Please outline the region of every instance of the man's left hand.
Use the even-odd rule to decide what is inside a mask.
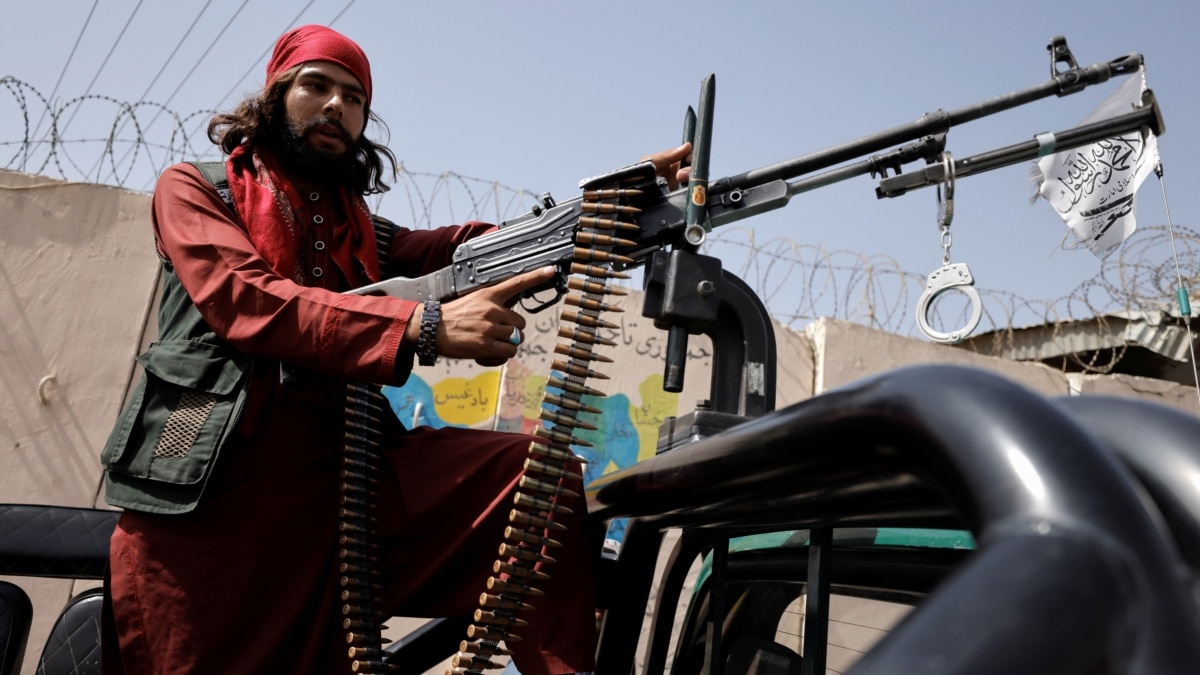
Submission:
[[[642,161],[649,161],[653,162],[657,174],[665,178],[671,191],[677,189],[679,185],[688,182],[690,175],[690,168],[682,166],[684,160],[690,156],[692,149],[691,142],[686,142],[679,146],[643,157]]]

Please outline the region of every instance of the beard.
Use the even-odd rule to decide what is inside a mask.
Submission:
[[[286,120],[276,126],[273,140],[281,162],[286,169],[294,172],[304,179],[319,184],[331,184],[348,181],[355,173],[358,143],[337,119],[321,117],[303,123]],[[343,152],[332,152],[319,149],[308,139],[312,129],[327,124],[337,129],[346,148]]]

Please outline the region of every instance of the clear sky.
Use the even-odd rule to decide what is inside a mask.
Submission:
[[[678,142],[685,108],[698,100],[700,78],[715,72],[717,88],[711,167],[713,177],[741,173],[910,122],[938,108],[953,110],[1049,80],[1048,41],[1063,34],[1081,66],[1141,52],[1168,127],[1160,142],[1172,215],[1177,226],[1195,226],[1200,199],[1200,144],[1195,125],[1200,119],[1198,12],[1194,2],[1155,0],[1144,2],[981,2],[930,0],[923,2],[611,1],[416,2],[375,0],[266,1],[3,0],[0,27],[0,76],[9,75],[63,101],[88,93],[164,104],[177,113],[232,106],[244,94],[261,88],[266,54],[277,35],[299,23],[329,23],[362,44],[373,62],[375,111],[390,125],[392,147],[410,171],[454,172],[564,199],[575,194],[577,182]],[[1031,206],[1028,163],[960,180],[957,191],[953,260],[969,264],[979,287],[1041,301],[1062,297],[1099,274],[1101,263],[1086,250],[1061,251],[1065,227],[1044,201]],[[876,181],[861,177],[799,196],[783,210],[745,222],[759,244],[780,238],[833,251],[852,251],[870,260],[895,259],[905,271],[923,276],[941,264],[934,191],[926,188],[896,199],[875,199]],[[1050,99],[953,129],[947,147],[960,158],[1027,140],[1038,133],[1072,127],[1116,87],[1115,81],[1063,99]],[[64,137],[105,137],[116,116],[114,105],[96,102],[80,108]],[[1166,224],[1158,182],[1152,178],[1139,193],[1138,226]],[[1,141],[19,140],[24,133],[20,107],[10,91],[0,91]],[[384,199],[379,209],[400,222],[407,218],[397,202]]]

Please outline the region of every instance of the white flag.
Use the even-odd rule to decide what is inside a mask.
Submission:
[[[1082,244],[1103,260],[1135,231],[1135,192],[1160,162],[1156,138],[1152,131],[1133,131],[1072,150],[1049,155],[1040,159],[1037,164],[1041,174],[1038,193],[1051,204]],[[1131,112],[1141,107],[1142,95],[1146,88],[1144,65],[1080,123],[1088,124]]]

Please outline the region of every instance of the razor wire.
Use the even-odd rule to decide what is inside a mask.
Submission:
[[[180,161],[221,160],[220,151],[208,140],[203,122],[216,112],[206,109],[182,115],[162,104],[146,101],[131,103],[96,94],[50,102],[33,86],[12,77],[1,77],[0,86],[10,95],[8,107],[0,96],[0,121],[14,120],[5,127],[17,132],[0,143],[0,167],[9,170],[146,192],[163,169]],[[893,257],[799,243],[787,237],[759,241],[753,228],[733,226],[713,231],[703,251],[720,258],[724,267],[751,286],[781,325],[799,330],[821,317],[836,318],[909,337],[919,336],[912,309],[925,284],[925,276],[905,271]],[[1101,265],[1100,273],[1059,298],[1029,299],[1007,292],[978,288],[984,313],[976,333],[988,336],[993,351],[1012,344],[1020,329],[1039,325],[1049,332],[1042,339],[1062,343],[1063,369],[1093,373],[1111,373],[1128,348],[1120,334],[1125,328],[1113,316],[1151,314],[1172,320],[1171,302],[1178,284],[1166,226],[1146,226]],[[500,222],[527,213],[540,199],[533,192],[453,172],[415,172],[401,163],[390,192],[368,197],[372,209],[416,230],[470,220]],[[1175,237],[1180,263],[1185,287],[1200,287],[1200,232],[1176,226]],[[1105,348],[1079,354],[1066,348],[1072,326],[1089,321]],[[962,325],[967,305],[938,300],[927,319],[935,327]],[[60,123],[71,116],[89,122],[72,124],[75,136],[62,135]]]

